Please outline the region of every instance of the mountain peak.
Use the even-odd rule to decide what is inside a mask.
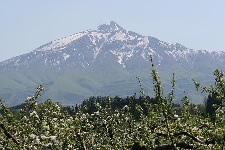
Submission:
[[[134,77],[141,76],[144,84],[143,87],[148,87],[147,81],[149,77],[149,56],[153,57],[155,66],[165,75],[169,74],[174,71],[178,72],[178,79],[180,84],[178,89],[181,93],[179,95],[181,99],[184,91],[192,94],[195,93],[187,88],[194,86],[191,81],[193,78],[198,79],[202,77],[206,78],[205,83],[209,81],[208,74],[214,70],[214,68],[219,68],[225,71],[225,52],[194,51],[185,47],[178,43],[172,44],[165,42],[153,37],[140,35],[131,31],[127,31],[121,27],[116,22],[112,21],[108,23],[100,25],[97,29],[83,31],[60,39],[54,40],[44,45],[29,53],[6,60],[0,63],[0,83],[5,83],[0,85],[0,97],[4,99],[10,99],[14,100],[9,103],[14,104],[26,98],[27,95],[31,95],[30,88],[39,83],[47,86],[44,95],[46,99],[50,97],[56,101],[67,102],[63,105],[74,104],[74,100],[80,100],[90,96],[99,95],[132,95],[139,90]],[[163,76],[167,87],[171,80],[167,80],[167,76]],[[181,84],[182,80],[186,84]],[[150,92],[150,89],[145,90]]]
[[[115,22],[114,21],[110,21],[110,23],[109,24],[105,24],[98,26],[98,30],[108,32],[118,32],[119,31],[126,32],[126,30],[124,29]]]

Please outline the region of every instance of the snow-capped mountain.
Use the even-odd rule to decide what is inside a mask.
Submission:
[[[210,74],[215,68],[225,69],[224,63],[225,61],[225,52],[211,52],[204,50],[196,50],[190,49],[178,43],[173,44],[165,42],[150,36],[143,36],[134,32],[125,30],[115,22],[112,21],[108,24],[99,25],[96,30],[88,30],[55,40],[41,46],[29,53],[9,59],[0,63],[0,72],[3,73],[14,72],[19,75],[16,77],[7,78],[8,82],[2,86],[3,91],[0,95],[4,98],[15,98],[16,95],[9,92],[11,84],[16,83],[16,91],[25,91],[24,94],[28,93],[32,85],[40,83],[49,86],[45,95],[51,93],[50,87],[54,86],[52,93],[57,94],[52,98],[57,98],[71,101],[73,97],[75,100],[84,98],[84,95],[110,95],[109,90],[115,96],[116,92],[111,90],[119,89],[124,91],[124,95],[133,93],[138,86],[137,84],[135,89],[129,88],[132,81],[128,81],[127,78],[131,78],[135,76],[142,76],[144,80],[148,78],[150,69],[149,56],[152,55],[156,66],[164,73],[174,71],[198,72],[200,74]],[[72,89],[62,88],[56,83],[60,81],[63,82],[65,80],[69,82],[66,84],[76,84]],[[29,72],[35,74],[33,78]],[[118,76],[114,79],[115,75],[116,72]],[[106,77],[101,75],[106,73]],[[178,77],[179,78],[187,78],[185,77]],[[70,78],[73,78],[70,83]],[[27,84],[23,82],[26,80]],[[112,85],[114,88],[110,89]],[[100,71],[102,74],[98,74]]]
[[[165,61],[175,61],[179,63],[186,63],[191,67],[195,67],[198,63],[199,57],[210,59],[214,59],[220,63],[224,63],[225,59],[225,52],[211,52],[204,50],[196,50],[190,49],[178,43],[172,44],[165,42],[159,40],[153,37],[140,35],[131,31],[127,31],[111,20],[110,24],[105,24],[101,25],[95,30],[89,30],[71,35],[70,36],[52,41],[38,48],[30,53],[15,57],[11,59],[5,61],[0,64],[1,68],[9,69],[10,67],[15,68],[25,68],[34,67],[34,65],[38,67],[43,67],[58,66],[59,70],[61,67],[68,66],[72,67],[74,66],[84,68],[94,63],[98,60],[107,55],[111,55],[116,58],[118,63],[125,67],[135,58],[137,57],[141,60],[149,61],[149,55],[153,55],[160,65]]]

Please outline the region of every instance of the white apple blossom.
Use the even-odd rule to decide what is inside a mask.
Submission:
[[[36,135],[35,136],[32,132],[32,134],[30,134],[30,138],[35,139]]]

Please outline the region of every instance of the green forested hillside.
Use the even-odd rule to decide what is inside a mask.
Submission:
[[[109,67],[99,66],[91,66],[81,70],[69,69],[63,70],[36,70],[20,71],[16,70],[12,71],[5,71],[0,74],[0,90],[1,88],[0,95],[8,105],[13,106],[17,105],[23,102],[27,97],[27,96],[31,96],[34,91],[35,87],[41,84],[45,86],[45,90],[41,97],[40,101],[50,98],[54,101],[59,101],[65,105],[72,105],[81,103],[85,99],[91,96],[118,96],[122,97],[131,96],[135,93],[139,94],[139,88],[138,81],[136,77],[140,78],[143,87],[145,92],[152,97],[153,91],[152,82],[150,72],[150,68],[136,72],[130,73],[125,69],[121,67],[116,66],[116,64]],[[202,95],[194,90],[194,84],[192,79],[199,81],[205,81],[201,84],[208,86],[213,84],[213,79],[211,74],[206,74],[199,72],[193,72],[187,71],[181,68],[179,68],[173,72],[175,72],[176,82],[176,86],[175,93],[178,95],[175,101],[179,102],[185,92],[189,94],[190,101],[194,103],[201,103],[206,95]],[[173,70],[169,71],[161,69],[159,68],[160,78],[167,93],[170,89],[170,84]]]

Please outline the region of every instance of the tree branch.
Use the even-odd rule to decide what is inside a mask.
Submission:
[[[13,142],[17,145],[19,145],[19,143],[16,139],[16,138],[13,137],[7,130],[2,122],[0,122],[0,126],[3,130],[5,135],[9,138],[11,138]]]

